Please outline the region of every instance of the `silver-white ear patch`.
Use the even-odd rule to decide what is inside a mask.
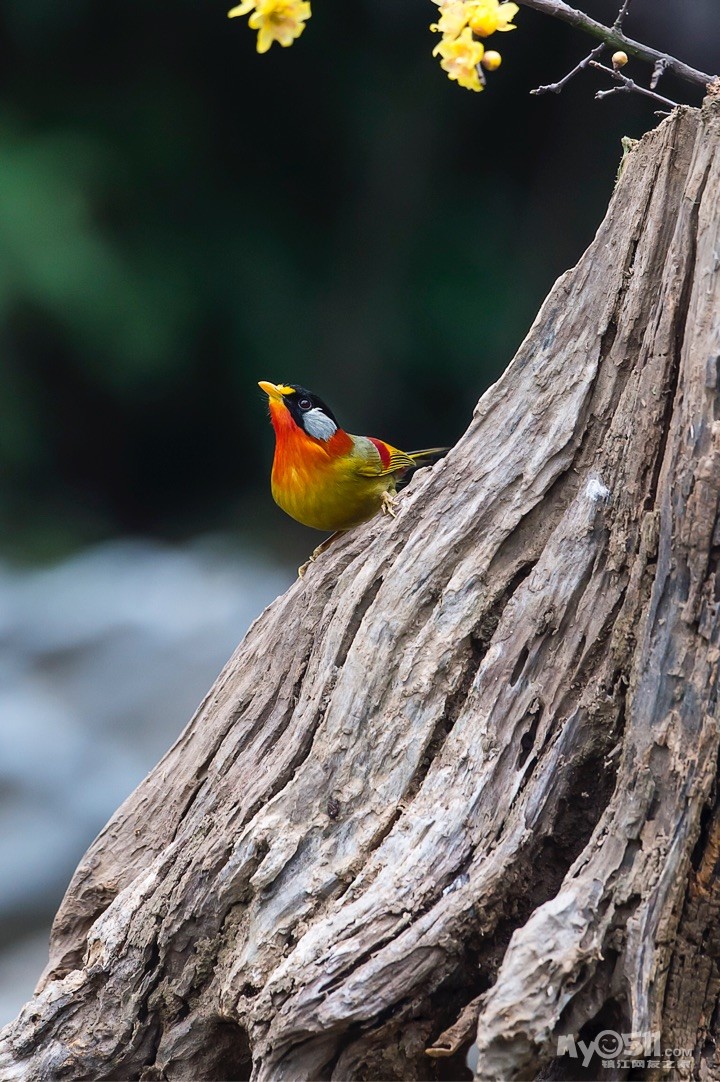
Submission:
[[[303,414],[303,422],[306,432],[313,437],[327,442],[337,431],[337,425],[320,408],[316,407]]]

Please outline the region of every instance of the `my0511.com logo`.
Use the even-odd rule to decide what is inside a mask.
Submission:
[[[595,1056],[600,1059],[603,1068],[634,1069],[655,1069],[690,1068],[693,1062],[693,1049],[673,1048],[663,1048],[660,1033],[626,1034],[607,1029],[597,1034],[592,1041],[587,1042],[569,1035],[558,1037],[557,1055],[582,1060],[582,1066],[587,1068]]]

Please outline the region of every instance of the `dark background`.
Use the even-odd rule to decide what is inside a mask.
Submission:
[[[453,442],[465,428],[478,396],[508,363],[554,279],[576,260],[591,238],[612,190],[623,134],[638,136],[655,122],[652,103],[625,94],[594,102],[601,76],[585,73],[560,96],[529,97],[531,87],[560,77],[593,43],[563,24],[521,8],[515,31],[491,39],[505,59],[486,92],[477,95],[452,85],[429,54],[437,40],[427,29],[437,10],[426,0],[315,1],[313,17],[294,47],[258,56],[246,19],[227,20],[224,0],[123,0],[122,5],[83,0],[8,0],[0,6],[0,552],[22,560],[53,559],[87,543],[125,534],[180,540],[211,529],[250,536],[299,560],[314,541],[273,508],[267,482],[272,442],[257,378],[302,383],[323,396],[351,431],[379,435],[407,448]],[[633,0],[625,31],[709,71],[720,69],[716,0]],[[698,90],[664,80],[664,93],[697,103]],[[587,12],[611,20],[614,4],[587,0]],[[646,78],[648,67],[632,61],[627,73]]]

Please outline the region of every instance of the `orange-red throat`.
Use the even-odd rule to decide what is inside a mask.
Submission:
[[[266,381],[260,381],[259,386],[268,395],[270,414],[276,437],[276,449],[273,467],[273,478],[276,482],[288,473],[298,475],[328,465],[330,461],[348,453],[353,446],[351,437],[340,428],[332,412],[321,399],[297,385],[280,384],[276,385]]]

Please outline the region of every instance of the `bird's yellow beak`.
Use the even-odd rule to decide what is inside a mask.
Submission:
[[[291,389],[282,385],[276,385],[267,381],[259,381],[258,386],[267,394],[271,401],[275,401],[282,402],[284,394],[288,393]]]

